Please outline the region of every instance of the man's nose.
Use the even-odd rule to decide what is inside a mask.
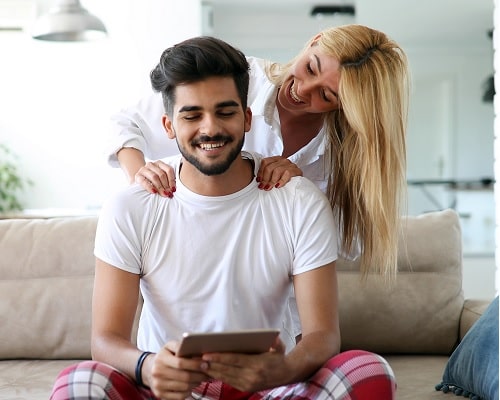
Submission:
[[[220,133],[220,125],[217,118],[215,116],[211,115],[205,115],[203,118],[202,123],[200,127],[200,133],[207,135],[215,135],[219,133]]]

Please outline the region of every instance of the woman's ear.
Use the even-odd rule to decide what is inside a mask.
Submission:
[[[175,137],[175,133],[172,126],[172,122],[168,116],[169,115],[164,114],[162,117],[162,124],[167,134],[167,135],[170,139],[174,139]]]
[[[320,39],[322,35],[323,34],[319,33],[311,40],[310,47],[316,46],[319,39]]]

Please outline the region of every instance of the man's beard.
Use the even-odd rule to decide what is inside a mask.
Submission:
[[[230,166],[237,158],[240,154],[244,143],[244,137],[243,137],[232,150],[225,159],[216,163],[204,164],[195,155],[190,153],[177,142],[179,150],[184,159],[205,175],[209,176],[222,174],[228,170]],[[217,135],[213,137],[209,137],[209,141],[225,141],[227,145],[232,143],[232,139],[221,135]],[[202,143],[208,141],[208,140],[202,140],[196,143]]]

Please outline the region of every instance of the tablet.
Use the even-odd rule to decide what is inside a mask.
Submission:
[[[280,331],[276,329],[257,329],[255,330],[229,331],[222,332],[200,333],[184,333],[181,342],[180,346],[176,355],[180,357],[186,357],[199,356],[205,353],[225,352],[254,354],[267,352],[274,343]]]

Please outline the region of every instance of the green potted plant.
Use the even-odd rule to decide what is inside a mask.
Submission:
[[[10,213],[9,212],[21,210],[23,208],[18,195],[29,186],[33,185],[33,183],[30,179],[22,177],[19,172],[18,166],[19,160],[18,156],[13,153],[5,144],[0,143],[0,214]]]

